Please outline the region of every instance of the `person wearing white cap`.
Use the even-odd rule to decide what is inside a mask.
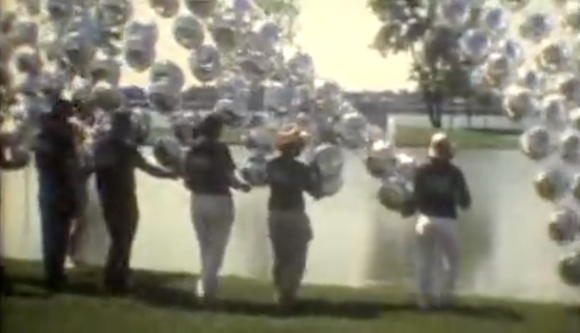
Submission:
[[[469,209],[471,205],[471,195],[466,181],[462,171],[455,165],[451,161],[454,155],[453,145],[445,133],[437,133],[432,136],[428,150],[428,159],[418,167],[414,182],[414,199],[419,216],[415,229],[418,248],[418,304],[421,309],[428,309],[434,307],[451,306],[453,301],[453,294],[457,278],[459,259],[459,249],[457,229],[457,223],[458,207],[464,210]],[[434,284],[437,280],[442,282],[441,289],[437,291]],[[442,272],[442,276],[434,276],[437,272]]]

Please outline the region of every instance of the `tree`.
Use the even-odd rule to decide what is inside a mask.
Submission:
[[[281,28],[282,40],[287,43],[292,43],[298,31],[298,17],[300,13],[299,0],[254,0],[255,4],[262,9],[267,16],[268,16]]]
[[[442,125],[442,109],[446,100],[458,97],[468,100],[473,92],[469,88],[470,72],[474,65],[463,60],[460,55],[458,41],[462,31],[437,23],[437,7],[440,1],[434,0],[368,0],[368,5],[383,24],[376,35],[372,47],[378,50],[385,57],[391,54],[407,53],[411,56],[413,64],[411,69],[410,78],[417,82],[420,91],[432,126],[439,129]],[[477,22],[480,12],[476,10],[472,14],[469,24]]]

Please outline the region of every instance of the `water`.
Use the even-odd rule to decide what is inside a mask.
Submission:
[[[473,193],[474,208],[460,217],[460,230],[463,255],[460,289],[463,293],[505,297],[527,300],[558,302],[580,302],[580,291],[562,285],[554,269],[562,250],[548,239],[546,221],[551,208],[535,197],[530,182],[537,167],[515,151],[461,151],[456,160],[463,167]],[[317,202],[309,202],[308,207],[315,236],[310,250],[306,282],[358,286],[372,284],[387,284],[408,288],[413,286],[413,264],[412,219],[403,219],[379,206],[373,198],[379,185],[367,175],[358,157],[350,154],[347,159],[344,190],[334,197]],[[139,172],[138,179],[141,219],[134,250],[132,265],[137,267],[171,271],[197,272],[199,268],[198,252],[194,231],[189,219],[189,197],[180,182],[154,179]],[[266,230],[266,191],[255,190],[249,194],[235,194],[237,217],[225,260],[224,273],[269,280],[271,256]],[[9,192],[4,198],[3,254],[10,257],[36,259],[40,257],[40,238],[38,216],[36,209],[36,186],[33,169],[4,175],[3,182]],[[245,154],[243,150],[233,149],[236,160],[241,161]],[[100,218],[98,207],[94,202],[91,208],[94,218]],[[423,151],[408,151],[418,157]]]

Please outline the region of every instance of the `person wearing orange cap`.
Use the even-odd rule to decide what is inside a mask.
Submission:
[[[302,280],[305,270],[309,243],[313,236],[308,215],[305,210],[304,191],[317,200],[321,197],[318,180],[319,171],[297,160],[305,146],[306,133],[299,127],[294,125],[282,129],[278,134],[276,145],[279,155],[270,161],[267,166],[267,180],[270,190],[270,194],[268,202],[268,220],[269,234],[272,245],[274,257],[273,274],[274,285],[276,289],[276,300],[283,310],[291,310],[295,303],[296,294]]]
[[[432,136],[428,150],[428,159],[418,167],[414,181],[414,200],[419,216],[415,229],[418,247],[419,262],[418,269],[418,292],[419,296],[418,305],[422,309],[452,305],[454,290],[457,278],[459,259],[459,248],[457,230],[458,207],[464,210],[469,209],[471,205],[471,198],[469,189],[462,171],[451,162],[454,155],[453,145],[445,133],[437,133]],[[435,276],[435,272],[442,272],[442,290],[435,290],[434,281],[439,279]],[[437,267],[446,263],[445,267]]]

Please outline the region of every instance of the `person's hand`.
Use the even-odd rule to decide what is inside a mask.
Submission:
[[[252,187],[248,184],[246,183],[242,183],[239,188],[241,192],[247,193],[251,191]]]

